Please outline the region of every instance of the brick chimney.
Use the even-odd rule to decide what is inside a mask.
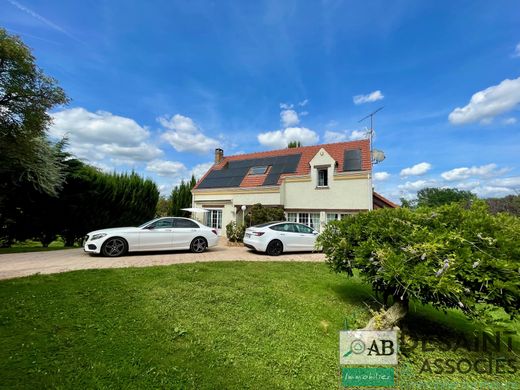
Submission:
[[[223,149],[219,148],[216,148],[215,151],[215,158],[214,162],[215,164],[219,164],[222,160],[224,155],[224,153]]]

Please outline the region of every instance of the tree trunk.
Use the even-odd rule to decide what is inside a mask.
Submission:
[[[370,319],[364,330],[391,330],[399,324],[401,320],[405,317],[408,311],[408,300],[403,300],[394,297],[394,304],[389,308],[381,313],[377,314]]]

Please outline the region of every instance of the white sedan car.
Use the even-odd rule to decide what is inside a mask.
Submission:
[[[246,229],[243,242],[245,246],[254,250],[267,253],[268,255],[277,256],[285,251],[289,252],[294,251],[314,251],[316,239],[318,232],[307,226],[299,223],[287,222],[270,222],[263,224],[254,226]]]
[[[165,217],[152,220],[138,227],[112,228],[90,232],[85,238],[83,251],[95,254],[101,254],[105,256],[114,257],[120,256],[128,252],[140,251],[183,250],[189,249],[193,252],[200,253],[217,244],[219,238],[216,230],[206,226],[192,219],[172,217]]]

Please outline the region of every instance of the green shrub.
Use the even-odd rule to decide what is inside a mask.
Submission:
[[[254,204],[251,208],[245,217],[246,225],[248,226],[252,226],[272,221],[281,221],[285,220],[284,209],[280,207],[265,207],[261,204]]]
[[[322,246],[330,267],[337,272],[345,272],[352,277],[354,269],[358,269],[361,275],[376,291],[404,301],[413,298],[424,304],[431,304],[438,309],[457,308],[469,316],[477,316],[494,307],[500,307],[513,317],[519,313],[520,305],[520,219],[507,214],[490,215],[484,202],[476,201],[468,209],[456,203],[436,208],[400,209],[383,209],[367,213],[361,213],[346,220],[329,223],[318,239],[318,245]]]
[[[242,224],[238,225],[234,222],[230,222],[226,227],[226,233],[227,237],[230,242],[242,242],[244,237],[246,227]]]

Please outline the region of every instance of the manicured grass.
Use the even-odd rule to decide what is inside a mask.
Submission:
[[[29,252],[50,251],[66,249],[71,249],[74,247],[65,247],[62,240],[58,239],[50,243],[48,247],[43,247],[40,242],[31,240],[27,240],[22,242],[18,242],[14,243],[11,247],[7,248],[0,248],[0,254],[19,253]]]
[[[314,263],[267,263],[223,262],[178,265],[163,267],[92,270],[23,278],[0,282],[0,387],[42,388],[47,387],[68,388],[281,389],[338,389],[338,333],[346,324],[351,328],[363,326],[370,317],[364,302],[371,304],[370,290],[357,279],[349,280],[343,276],[330,273],[326,265]],[[400,355],[404,389],[413,388],[414,384],[441,380],[458,382],[463,389],[471,381],[497,380],[509,386],[517,375],[459,374],[439,376],[419,372],[425,357],[474,357],[472,353],[459,349],[455,352],[423,352],[415,350]],[[447,315],[419,306],[409,317],[406,326],[413,337],[434,336],[433,346],[446,339],[455,340],[459,331],[472,332],[479,327],[454,313]],[[510,328],[520,331],[516,321]]]

